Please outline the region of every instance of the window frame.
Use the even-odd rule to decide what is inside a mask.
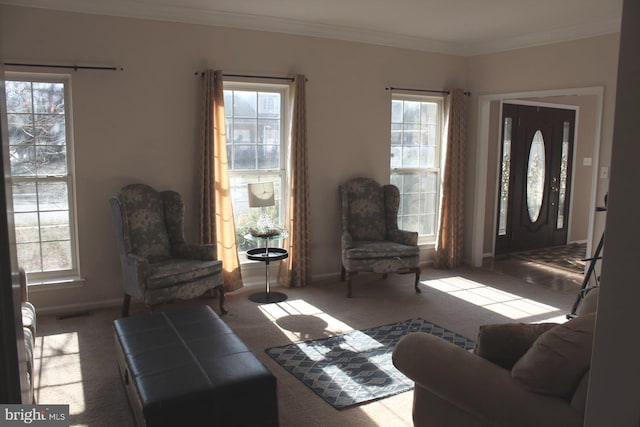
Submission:
[[[275,198],[278,209],[280,226],[285,223],[285,201],[287,196],[286,185],[289,171],[287,165],[289,146],[289,134],[290,116],[289,93],[290,89],[289,84],[281,84],[257,82],[250,82],[239,80],[225,80],[223,84],[225,92],[229,90],[236,91],[243,91],[275,93],[280,94],[280,151],[279,168],[263,169],[244,169],[236,170],[232,169],[232,158],[226,159],[229,165],[228,172],[231,183],[234,177],[249,177],[249,182],[259,182],[261,177],[277,175],[278,183],[273,182],[279,187],[279,196]],[[237,229],[239,224],[236,207],[234,203],[234,218]],[[269,246],[281,246],[282,241],[272,241]],[[260,263],[241,257],[242,263]],[[225,99],[225,121],[228,114],[228,108],[234,107],[226,104]],[[238,254],[244,254],[245,250],[240,248],[240,243],[238,243]],[[226,122],[225,127],[229,139],[230,132]],[[258,242],[254,242],[254,246],[260,245]],[[227,146],[230,140],[227,139]],[[276,188],[276,197],[278,192]]]
[[[76,187],[75,176],[75,159],[73,123],[72,90],[71,75],[67,74],[20,72],[12,72],[6,71],[4,77],[4,81],[15,81],[35,83],[60,83],[64,85],[65,144],[66,164],[67,169],[66,174],[42,176],[20,176],[12,175],[9,169],[9,179],[12,185],[23,182],[36,183],[64,182],[67,187],[67,195],[69,226],[70,257],[71,265],[70,269],[33,272],[28,272],[29,278],[29,285],[43,285],[52,286],[64,282],[81,282],[79,252]],[[42,245],[42,241],[39,236],[38,244]],[[14,227],[17,226],[14,220]]]
[[[393,122],[393,101],[413,101],[431,103],[437,104],[437,117],[435,133],[435,139],[438,143],[435,145],[436,159],[433,166],[427,167],[391,167],[391,159],[393,154],[390,151],[390,157],[389,162],[390,168],[390,172],[389,176],[391,181],[394,174],[419,174],[425,176],[431,173],[436,173],[436,188],[434,212],[433,234],[418,234],[418,244],[422,245],[435,246],[439,230],[441,201],[442,195],[442,173],[444,166],[445,155],[444,154],[444,128],[445,124],[444,103],[444,96],[400,93],[392,93],[390,105],[391,109],[390,118],[390,140],[389,147],[392,148],[393,124],[399,122]],[[399,217],[402,216],[403,208],[403,196],[402,189],[400,189],[400,200]],[[398,225],[402,230],[402,225]]]

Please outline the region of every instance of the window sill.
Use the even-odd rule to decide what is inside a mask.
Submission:
[[[37,281],[29,282],[28,287],[29,292],[38,292],[54,290],[61,289],[66,289],[83,287],[85,282],[85,278],[76,277],[71,278],[66,278],[50,280]]]

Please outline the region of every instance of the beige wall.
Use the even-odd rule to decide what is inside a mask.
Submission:
[[[199,103],[200,80],[193,74],[207,67],[223,69],[228,72],[268,75],[307,74],[307,96],[312,222],[312,274],[316,277],[337,274],[340,268],[338,185],[351,177],[366,175],[387,183],[389,178],[390,93],[384,90],[387,85],[424,88],[466,87],[466,58],[315,38],[202,26],[97,16],[0,6],[0,44],[7,62],[19,60],[38,62],[124,66],[125,72],[81,71],[72,73],[80,259],[85,286],[76,289],[31,293],[37,307],[78,306],[118,301],[121,294],[120,270],[107,198],[126,184],[138,181],[147,183],[159,189],[175,189],[184,195],[188,218],[187,235],[196,237]]]

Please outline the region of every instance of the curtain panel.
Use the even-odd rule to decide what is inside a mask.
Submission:
[[[446,131],[445,142],[445,164],[443,174],[443,186],[441,202],[440,223],[434,263],[435,268],[453,268],[462,264],[463,258],[464,208],[464,177],[466,133],[466,95],[462,89],[451,90],[445,101],[445,127]]]
[[[201,243],[206,244],[216,244],[217,256],[222,262],[224,285],[225,291],[232,291],[243,287],[242,282],[229,180],[226,144],[226,128],[224,108],[224,98],[223,75],[222,71],[206,70],[204,74],[204,84],[202,100],[201,153],[200,177],[201,181],[200,216],[200,223]]]
[[[289,172],[287,180],[289,193],[285,205],[285,214],[287,227],[289,235],[285,242],[285,247],[289,253],[289,257],[281,261],[278,278],[278,282],[285,287],[302,287],[311,282],[310,259],[310,214],[307,139],[306,124],[305,85],[306,79],[304,75],[296,75],[292,86],[291,95],[293,104],[291,122],[290,140],[288,158]]]

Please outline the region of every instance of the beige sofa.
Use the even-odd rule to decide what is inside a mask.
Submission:
[[[528,324],[516,323],[480,326],[475,352],[466,351],[446,341],[428,334],[410,333],[399,342],[393,354],[393,363],[398,369],[415,382],[413,412],[414,426],[477,426],[560,427],[581,426],[583,422],[588,382],[590,358],[598,290],[590,291],[581,304],[578,317],[563,324]]]

